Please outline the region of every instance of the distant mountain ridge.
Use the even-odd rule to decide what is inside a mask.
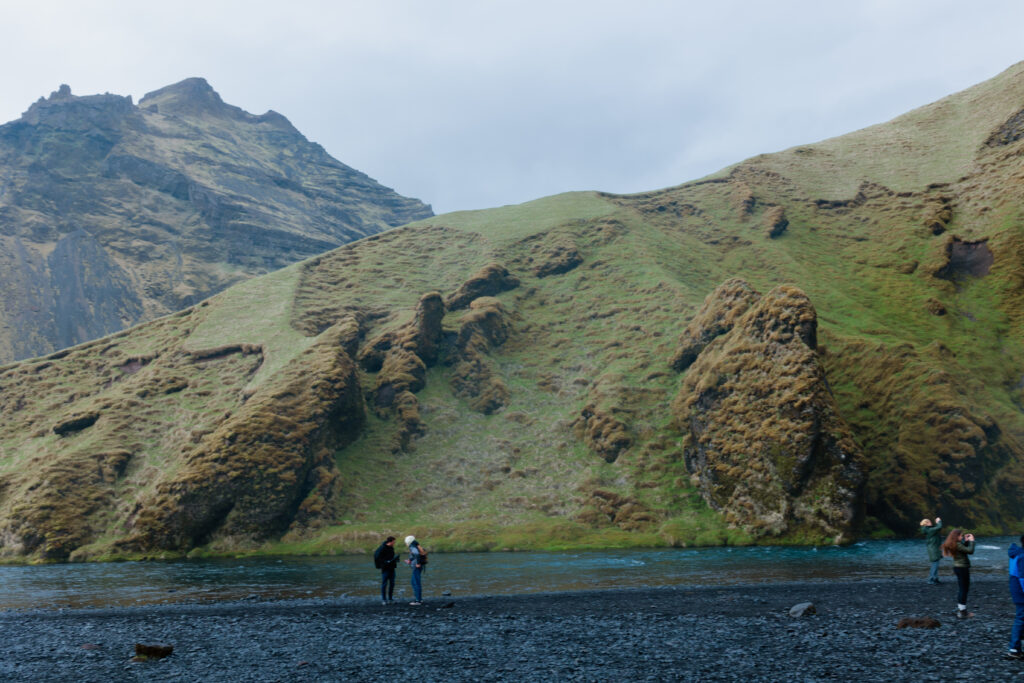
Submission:
[[[130,97],[108,94],[76,97],[66,85],[30,106],[20,119],[0,126],[0,289],[6,293],[0,308],[0,362],[50,353],[183,308],[252,275],[267,272],[368,235],[433,214],[428,205],[400,195],[331,157],[321,146],[308,141],[285,117],[273,111],[257,116],[225,103],[203,78],[191,78],[147,94],[135,105]]]

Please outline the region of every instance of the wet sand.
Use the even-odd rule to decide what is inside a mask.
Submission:
[[[1014,613],[1004,578],[974,578],[969,602],[974,618],[955,620],[955,582],[947,578],[939,587],[914,579],[821,583],[783,583],[721,587],[682,587],[505,596],[432,597],[427,575],[423,607],[354,599],[166,605],[98,610],[0,611],[0,681],[379,681],[412,675],[418,681],[508,680],[611,681],[951,680],[1024,680],[1024,662],[1002,661]],[[174,654],[162,661],[130,662],[136,642],[174,645]],[[934,630],[895,627],[906,616],[933,616],[942,623]],[[797,618],[788,616],[791,605],[813,601],[818,614]]]

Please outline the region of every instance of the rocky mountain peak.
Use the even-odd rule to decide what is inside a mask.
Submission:
[[[48,97],[42,97],[30,106],[19,121],[33,125],[46,124],[61,128],[76,128],[97,126],[104,127],[113,127],[122,118],[135,109],[131,96],[121,96],[108,93],[88,96],[75,96],[67,84],[61,84],[57,90],[52,92]]]
[[[50,101],[59,100],[65,100],[73,97],[70,86],[66,84],[61,84],[58,90],[51,93],[49,99]]]
[[[139,107],[145,110],[153,111],[168,115],[185,116],[213,115],[231,118],[244,118],[248,116],[242,109],[226,104],[203,77],[192,77],[148,93],[140,100]]]

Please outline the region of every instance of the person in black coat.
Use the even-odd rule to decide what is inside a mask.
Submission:
[[[381,591],[382,605],[393,604],[393,596],[396,574],[396,568],[399,558],[394,551],[395,537],[389,536],[374,553],[375,566],[381,570]]]

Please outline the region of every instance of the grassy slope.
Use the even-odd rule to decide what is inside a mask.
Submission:
[[[483,265],[497,260],[521,279],[521,286],[498,296],[515,318],[513,336],[491,354],[495,369],[511,391],[508,406],[491,416],[474,412],[450,390],[450,367],[433,366],[417,399],[426,431],[410,452],[393,452],[396,422],[371,415],[361,438],[337,454],[341,483],[339,523],[311,535],[295,534],[258,548],[216,539],[207,552],[322,552],[363,549],[381,534],[414,531],[438,548],[467,549],[747,542],[744,532],[730,529],[701,502],[680,459],[669,406],[681,379],[667,367],[679,334],[711,288],[737,274],[763,292],[783,282],[805,289],[818,310],[824,361],[837,399],[869,460],[869,512],[893,526],[938,509],[997,508],[1000,515],[972,517],[976,530],[1018,522],[1022,514],[999,498],[1014,479],[1004,473],[1020,463],[1024,434],[1017,369],[1021,366],[1021,147],[987,148],[981,143],[1024,104],[1021,64],[990,82],[866,131],[738,164],[714,179],[628,198],[577,192],[498,209],[450,214],[384,233],[227,291],[183,316],[167,318],[83,347],[52,363],[32,361],[0,369],[5,421],[0,427],[0,477],[5,477],[0,515],[38,479],[39,458],[87,458],[127,443],[135,455],[113,485],[115,503],[99,502],[90,513],[93,526],[107,530],[85,556],[102,552],[152,482],[173,469],[190,435],[211,430],[240,399],[313,342],[296,329],[323,329],[349,310],[370,315],[368,338],[408,320],[419,296],[434,289],[449,294]],[[987,239],[996,257],[990,276],[954,283],[934,277],[952,234],[967,240]],[[577,417],[589,405],[627,424],[634,444],[610,464],[591,451],[580,437]],[[190,379],[186,390],[139,400],[139,384],[161,369],[156,360],[128,378],[115,369],[133,357],[156,355]],[[174,361],[176,354],[242,343],[260,344],[264,352],[258,369],[243,355],[205,363]],[[99,404],[109,416],[79,435],[61,439],[48,430],[55,419]],[[579,251],[583,263],[564,274],[538,277],[533,268],[550,254],[567,246]],[[771,205],[783,206],[790,225],[781,238],[768,239],[762,220]],[[954,215],[938,236],[925,225],[935,208],[951,197]],[[999,429],[981,434],[980,459],[973,427],[991,422]],[[443,324],[454,333],[464,313],[451,312]],[[930,313],[929,299],[945,305],[946,315]],[[373,377],[363,372],[363,388],[373,386]]]

